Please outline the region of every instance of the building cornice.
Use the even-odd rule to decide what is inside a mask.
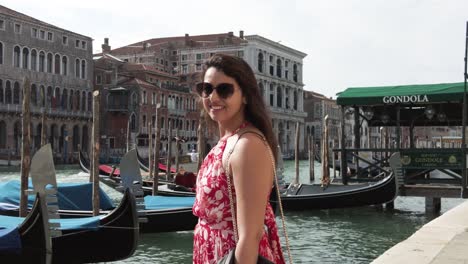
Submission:
[[[274,47],[287,53],[293,54],[301,58],[301,59],[306,58],[307,54],[295,49],[286,46],[263,37],[258,35],[248,35],[250,36],[245,36],[245,39],[249,41],[261,43],[270,46]]]

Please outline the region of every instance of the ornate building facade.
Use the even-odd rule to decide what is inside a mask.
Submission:
[[[0,151],[1,159],[8,155],[13,159],[18,159],[21,147],[22,127],[21,118],[24,78],[28,77],[31,83],[31,127],[32,147],[34,151],[40,147],[42,124],[41,119],[42,113],[46,112],[46,141],[52,144],[54,156],[58,162],[71,162],[76,156],[79,147],[87,149],[89,145],[92,112],[91,107],[91,91],[93,75],[92,44],[92,38],[69,31],[38,20],[0,5]]]
[[[141,155],[146,157],[149,143],[148,134],[152,125],[152,135],[156,126],[156,107],[159,103],[158,114],[159,118],[157,122],[160,128],[161,142],[160,148],[161,156],[168,152],[168,143],[172,144],[173,154],[175,149],[175,142],[168,140],[169,125],[172,129],[173,138],[178,134],[181,143],[178,151],[182,154],[196,149],[198,121],[199,117],[196,104],[195,96],[188,87],[180,85],[177,76],[145,64],[128,62],[109,54],[108,40],[106,38],[102,54],[97,54],[95,58],[95,87],[101,90],[101,137],[102,155],[105,159],[121,157],[125,153],[127,146],[132,147],[137,144]]]
[[[294,151],[295,124],[300,123],[300,150],[304,150],[304,138],[305,130],[304,119],[307,115],[303,109],[303,85],[302,76],[303,60],[306,54],[286,46],[257,35],[244,36],[244,32],[240,31],[239,36],[235,36],[232,32],[216,34],[193,36],[186,34],[180,37],[158,38],[143,41],[110,51],[111,54],[125,61],[139,63],[151,66],[161,71],[175,75],[179,78],[179,84],[193,88],[195,83],[199,81],[199,75],[203,69],[203,62],[216,53],[222,53],[241,57],[248,62],[254,71],[266,104],[270,107],[273,118],[273,126],[278,135],[279,143],[283,152],[290,152]],[[213,133],[209,135],[211,145],[216,141],[216,137]]]

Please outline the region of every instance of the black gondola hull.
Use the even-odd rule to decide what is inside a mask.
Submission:
[[[38,264],[46,263],[47,252],[46,248],[47,239],[49,239],[45,230],[48,226],[44,221],[41,209],[41,205],[42,201],[40,199],[36,198],[33,208],[18,229],[22,246],[20,252],[6,252],[0,251],[0,263],[40,263]]]
[[[139,237],[139,228],[138,217],[136,211],[136,206],[134,197],[127,191],[121,203],[117,208],[101,219],[97,230],[72,230],[62,231],[62,236],[52,238],[53,248],[53,263],[78,263],[99,262],[116,261],[130,257],[136,249]]]
[[[332,185],[323,191],[319,185],[302,185],[295,195],[281,195],[281,201],[284,210],[294,210],[298,211],[302,210],[321,209],[328,209],[354,207],[381,204],[387,203],[392,201],[396,198],[397,192],[397,188],[393,174],[378,182],[368,184],[368,186],[362,185],[358,188],[359,185],[347,185],[348,187],[341,185],[338,191],[332,190],[336,187]],[[306,188],[309,194],[300,194],[302,190],[306,192]],[[314,193],[310,193],[312,189],[316,191]]]

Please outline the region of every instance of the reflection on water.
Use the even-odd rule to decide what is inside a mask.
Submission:
[[[286,212],[285,218],[291,245],[291,252],[295,263],[368,263],[397,243],[405,239],[434,217],[426,216],[424,210],[424,198],[400,197],[395,200],[395,211],[386,211],[379,207],[370,207],[299,212]],[[193,232],[175,232],[171,233],[151,234],[142,234],[138,249],[132,257],[115,263],[191,263]],[[79,172],[79,168],[75,166],[58,167],[57,175],[58,181],[65,182],[88,181],[88,175]],[[300,168],[301,182],[309,182],[309,170],[307,161],[300,161]],[[462,202],[462,199],[442,199],[442,213]],[[294,161],[288,161],[284,162],[285,170],[285,180],[290,180],[294,175]],[[19,179],[18,168],[16,171],[0,173],[0,181],[14,178]],[[106,186],[102,186],[116,202],[122,196]],[[319,180],[320,166],[316,163],[316,181]],[[281,226],[279,217],[276,222]]]

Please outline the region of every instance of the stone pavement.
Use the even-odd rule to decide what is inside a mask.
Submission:
[[[374,264],[439,264],[468,264],[468,201],[467,201],[452,209],[425,225],[406,240],[396,245],[388,250],[372,262]]]

